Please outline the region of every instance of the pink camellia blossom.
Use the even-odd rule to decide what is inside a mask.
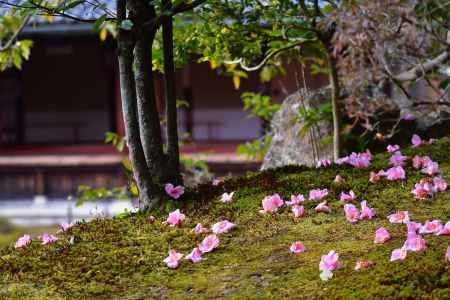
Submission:
[[[328,191],[325,187],[325,189],[314,189],[309,192],[309,200],[321,200],[327,196],[328,195]]]
[[[267,213],[271,213],[276,212],[282,205],[283,207],[284,201],[280,198],[279,194],[275,194],[270,196],[265,197],[262,201],[263,210],[260,212]]]
[[[447,188],[448,186],[446,181],[441,177],[434,177],[433,180],[433,186],[435,191],[438,192],[444,192]]]
[[[178,267],[181,259],[183,256],[184,255],[175,251],[177,250],[172,249],[170,250],[169,251],[169,256],[167,257],[163,260],[169,268],[174,269]]]
[[[286,201],[285,204],[289,206],[295,205],[301,203],[299,202],[304,202],[305,200],[304,196],[301,194],[297,194],[299,195],[291,195],[290,201]]]
[[[327,205],[327,201],[324,201],[322,202],[315,207],[315,212],[319,213],[323,212],[324,213],[330,213],[331,211],[331,210]]]
[[[344,206],[344,210],[345,216],[348,222],[352,223],[356,223],[359,219],[359,214],[360,216],[359,210],[352,204],[345,204]]]
[[[182,186],[178,186],[174,187],[174,185],[170,183],[166,183],[164,187],[165,190],[167,194],[168,195],[172,198],[174,199],[178,199],[184,192],[184,187]]]
[[[421,137],[416,134],[415,133],[412,137],[411,142],[413,147],[418,147],[422,145],[422,142],[423,144]]]
[[[386,228],[382,227],[381,227],[377,229],[375,233],[374,243],[377,244],[382,244],[391,239],[391,237],[389,233]]]
[[[416,118],[413,114],[409,113],[406,114],[402,116],[402,120],[408,121],[412,121],[416,119]]]
[[[293,253],[297,254],[305,251],[306,249],[303,243],[299,241],[297,241],[293,243],[292,244],[290,247],[290,251]]]
[[[334,178],[334,183],[339,184],[343,183],[344,181],[343,177],[339,175],[336,175],[335,180]]]
[[[343,202],[350,202],[356,199],[356,195],[351,189],[348,194],[343,192],[341,193],[340,197],[340,201]]]
[[[316,168],[324,167],[328,167],[332,165],[332,162],[328,159],[322,159],[318,161],[316,165]]]
[[[373,158],[373,156],[370,150],[368,149],[364,152],[360,154],[368,160],[371,161]]]
[[[371,267],[375,264],[373,261],[367,260],[359,260],[361,261],[357,261],[354,269],[356,270],[367,269]]]
[[[192,229],[192,233],[193,232],[197,235],[208,232],[208,229],[203,226],[202,223],[197,223],[195,227]]]
[[[218,247],[219,243],[219,240],[215,234],[213,234],[204,238],[204,239],[200,244],[198,248],[203,253],[211,252],[213,250]]]
[[[423,200],[433,196],[433,186],[429,183],[427,182],[421,183],[420,182],[415,184],[415,188],[410,192],[414,195],[415,198],[419,200]]]
[[[192,263],[196,263],[201,261],[203,260],[202,253],[199,249],[200,248],[196,247],[185,257],[186,260],[190,260]]]
[[[25,234],[17,240],[15,244],[15,248],[23,248],[28,245],[32,242],[30,235]]]
[[[421,157],[417,155],[415,155],[412,160],[413,167],[414,169],[418,169],[422,168],[423,162],[423,161],[422,157]]]
[[[395,249],[392,251],[390,261],[403,260],[406,258],[407,254],[407,250],[404,248],[397,248],[399,249]]]
[[[448,221],[441,229],[440,231],[435,234],[437,235],[450,235],[450,221]]]
[[[44,233],[40,238],[42,242],[42,245],[47,245],[55,242],[59,239],[55,236],[47,233]]]
[[[443,227],[443,225],[440,220],[436,220],[430,221],[428,220],[420,227],[419,232],[421,234],[436,234],[441,231],[441,230]]]
[[[447,249],[446,254],[445,256],[446,260],[450,262],[450,245]]]
[[[331,250],[327,255],[323,255],[319,264],[319,270],[329,270],[331,271],[336,269],[340,267],[339,256],[340,255],[333,250]]]
[[[226,192],[222,194],[221,197],[220,201],[223,203],[227,203],[231,202],[234,194],[234,192],[228,193],[226,193]]]
[[[335,162],[336,164],[341,165],[345,163],[348,163],[349,158],[348,156],[344,156],[346,157],[338,158]]]
[[[174,211],[169,213],[169,215],[165,222],[162,223],[167,224],[168,224],[172,227],[181,225],[182,223],[185,219],[185,215],[182,213],[181,213],[179,209],[177,209]]]
[[[411,251],[416,252],[425,250],[427,248],[425,240],[419,235],[410,235],[405,242],[403,248],[407,251]]]
[[[419,230],[422,226],[422,224],[421,223],[409,221],[409,222],[406,223],[407,227],[407,236],[417,235],[417,230]]]
[[[377,183],[380,179],[380,175],[377,175],[379,174],[372,171],[371,173],[370,171],[369,178],[369,182],[373,183]]]
[[[406,224],[410,221],[408,211],[399,211],[395,213],[388,216],[388,219],[390,223],[398,223],[396,224],[404,223]]]
[[[348,163],[354,167],[357,168],[365,168],[369,166],[370,165],[371,155],[372,154],[368,155],[370,154],[366,152],[367,153],[352,153],[348,158]]]
[[[400,180],[406,179],[405,178],[405,172],[403,168],[404,167],[398,166],[390,168],[386,172],[386,178],[391,181]]]
[[[224,220],[217,223],[212,226],[212,232],[216,234],[223,234],[227,233],[232,229],[236,227],[236,225],[235,224],[228,221],[228,220]]]
[[[403,166],[406,159],[406,157],[402,155],[400,151],[398,151],[390,157],[389,161],[392,166]]]
[[[367,204],[367,200],[366,202],[365,200],[361,202],[361,208],[360,217],[359,215],[360,220],[367,219],[372,219],[375,215],[375,211],[373,208],[369,208]]]
[[[440,173],[439,164],[436,162],[431,161],[426,163],[425,163],[421,171],[421,172],[430,176],[433,176]]]
[[[303,217],[304,213],[304,207],[296,204],[292,206],[291,209],[293,213],[295,218],[298,218]]]
[[[61,225],[60,223],[60,228],[59,232],[65,232],[67,231],[75,225],[72,223],[62,223]]]
[[[398,145],[388,145],[387,147],[387,151],[391,153],[393,153],[399,150],[400,148],[400,146]]]

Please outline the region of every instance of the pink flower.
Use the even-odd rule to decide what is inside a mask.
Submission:
[[[356,195],[355,194],[351,189],[348,194],[342,192],[340,196],[340,201],[343,202],[350,202],[356,199]]]
[[[330,160],[326,159],[321,159],[323,160],[319,160],[316,165],[316,168],[324,167],[328,167],[331,166],[332,162]]]
[[[219,243],[219,240],[215,234],[213,234],[204,238],[204,239],[200,244],[198,248],[203,253],[211,252],[213,250],[218,247]]]
[[[422,143],[422,139],[416,134],[415,133],[412,137],[411,142],[413,147],[419,147]]]
[[[174,187],[173,184],[169,183],[166,183],[164,187],[167,194],[168,195],[172,198],[174,199],[178,199],[184,192],[184,187],[182,186],[178,186]]]
[[[191,230],[197,235],[201,234],[204,233],[205,233],[209,230],[205,228],[201,223],[197,223],[195,227]]]
[[[345,204],[344,207],[345,216],[348,222],[352,223],[356,223],[359,219],[359,210],[352,204]]]
[[[436,162],[430,161],[424,164],[422,169],[421,172],[430,176],[436,175],[436,174],[440,173],[439,166],[440,165]]]
[[[322,212],[325,213],[330,213],[331,209],[326,205],[327,203],[328,202],[324,201],[322,202],[315,207],[315,211],[318,213]]]
[[[413,222],[410,221],[406,223],[407,227],[407,236],[413,236],[417,235],[417,230],[419,230],[422,226],[422,224],[421,223]]]
[[[22,248],[28,245],[32,242],[30,235],[25,234],[17,240],[15,244],[15,248]]]
[[[423,200],[429,197],[432,197],[433,195],[433,187],[430,183],[426,182],[422,183],[417,183],[416,182],[415,187],[411,192],[414,196],[416,199]]]
[[[67,231],[75,225],[72,223],[63,223],[61,224],[60,225],[60,232],[65,232]]]
[[[202,260],[203,260],[202,256],[202,252],[200,251],[198,247],[195,247],[191,252],[191,253],[186,256],[185,259],[190,260],[191,260],[192,263],[196,263],[201,261]]]
[[[182,213],[181,213],[179,209],[176,209],[176,210],[170,213],[168,217],[164,223],[167,224],[168,224],[173,227],[181,225],[182,223],[185,219],[185,215]]]
[[[291,252],[296,254],[299,253],[304,252],[306,249],[303,243],[299,241],[295,241],[290,247],[290,250]]]
[[[414,170],[415,169],[419,169],[421,168],[423,164],[423,160],[420,156],[416,155],[415,155],[412,160]]]
[[[344,156],[346,157],[338,158],[335,162],[336,164],[341,165],[345,163],[348,163],[349,158],[348,156]]]
[[[406,258],[407,254],[407,253],[406,249],[402,248],[398,248],[398,249],[393,250],[391,256],[390,261],[403,260]]]
[[[392,166],[403,166],[404,162],[406,159],[406,157],[402,155],[400,151],[396,151],[395,154],[390,157],[389,161]]]
[[[336,175],[335,180],[334,178],[334,183],[339,184],[343,183],[344,180],[343,177],[339,176],[341,175]]]
[[[321,260],[319,266],[319,270],[329,270],[331,271],[336,269],[340,267],[339,256],[340,255],[333,250],[326,255],[321,256]]]
[[[380,175],[377,174],[379,173],[371,172],[370,173],[369,178],[369,182],[374,183],[378,182],[380,179]]]
[[[351,165],[356,168],[365,168],[369,166],[370,164],[371,156],[370,152],[365,152],[367,153],[353,153],[348,157],[348,161],[347,162]]]
[[[212,228],[213,233],[217,234],[221,234],[228,233],[231,229],[236,227],[236,225],[235,224],[230,222],[227,220],[223,220],[213,225]]]
[[[410,113],[408,113],[402,116],[402,120],[409,121],[411,121],[415,120],[416,117],[412,114]]]
[[[443,226],[440,220],[435,220],[431,221],[427,220],[428,221],[425,221],[424,225],[420,227],[419,232],[421,234],[430,234],[434,233],[436,234],[442,230]]]
[[[371,208],[368,207],[367,202],[365,200],[361,202],[361,210],[359,218],[362,220],[365,219],[372,219],[375,215],[375,210]]]
[[[450,235],[450,221],[448,221],[441,229],[440,231],[435,234],[437,235]]]
[[[391,168],[386,171],[386,176],[388,180],[392,181],[397,180],[401,180],[405,179],[405,173],[404,169],[400,166],[396,166]]]
[[[361,261],[357,261],[354,269],[357,270],[363,269],[367,269],[373,266],[374,264],[374,262],[369,260],[359,260]]]
[[[301,202],[305,201],[305,199],[303,195],[301,194],[297,194],[299,195],[291,195],[291,201],[286,201],[285,204],[289,206],[297,204]]]
[[[388,145],[387,147],[387,151],[391,153],[393,153],[399,150],[400,148],[400,146],[398,145]]]
[[[426,249],[426,243],[424,239],[419,235],[410,235],[405,242],[403,248],[407,251],[412,251],[416,252],[418,251],[422,251]]]
[[[228,193],[227,194],[226,192],[222,194],[221,197],[220,201],[224,203],[228,203],[232,201],[232,198],[234,194],[234,192]]]
[[[409,216],[408,211],[399,211],[395,213],[388,216],[388,219],[390,223],[405,223],[405,224],[409,222]]]
[[[40,237],[42,241],[42,245],[47,245],[55,242],[59,239],[55,236],[47,233],[45,233]]]
[[[295,218],[303,217],[304,213],[304,207],[302,206],[300,206],[296,204],[292,206],[291,209],[293,213]]]
[[[447,182],[441,177],[434,177],[433,180],[433,186],[435,191],[440,192],[444,192],[447,188]]]
[[[382,244],[391,239],[391,237],[389,233],[386,228],[382,227],[381,227],[377,229],[375,233],[374,243],[377,244]]]
[[[265,197],[262,201],[263,211],[261,212],[268,213],[272,213],[277,211],[284,203],[282,199],[280,198],[279,194],[273,194],[275,195]]]
[[[445,256],[446,260],[450,262],[450,245],[447,249],[446,254]]]
[[[173,250],[169,250],[169,256],[163,260],[169,268],[173,269],[178,267],[180,261],[183,256],[183,254],[179,253],[172,249]]]
[[[314,189],[309,192],[309,200],[321,200],[327,196],[328,195],[328,191],[325,187],[325,189]]]

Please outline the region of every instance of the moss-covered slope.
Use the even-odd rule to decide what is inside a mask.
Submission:
[[[393,249],[401,247],[405,239],[405,225],[389,224],[385,216],[397,210],[408,210],[412,220],[423,222],[428,219],[450,220],[450,198],[448,192],[438,194],[428,201],[417,201],[410,192],[414,185],[424,176],[412,168],[409,160],[406,167],[407,179],[400,182],[389,182],[383,179],[375,185],[368,182],[368,172],[388,168],[388,153],[376,156],[368,169],[355,169],[348,166],[314,169],[299,167],[288,167],[266,172],[250,174],[241,178],[231,178],[217,186],[205,185],[190,193],[179,206],[187,217],[182,228],[172,228],[161,224],[168,213],[157,214],[155,223],[148,222],[148,215],[132,215],[122,219],[100,220],[78,225],[60,238],[56,245],[42,246],[36,241],[26,249],[18,251],[11,246],[0,251],[0,279],[4,282],[0,288],[0,299],[27,299],[208,299],[215,298],[242,299],[359,298],[363,299],[412,298],[450,299],[450,263],[444,260],[445,249],[450,245],[450,236],[425,235],[428,250],[409,254],[405,261],[389,262],[390,254]],[[225,235],[220,235],[220,245],[217,250],[206,255],[206,261],[196,264],[184,260],[177,270],[168,269],[163,262],[170,247],[186,255],[204,236],[196,236],[190,231],[198,221],[208,226],[224,218],[237,224],[237,228]],[[305,201],[305,218],[294,219],[290,210],[285,208],[273,215],[258,214],[263,196],[278,193],[286,200],[291,194],[307,194],[312,188],[326,188],[332,190],[328,198],[332,214],[317,214],[312,210],[318,201]],[[355,193],[377,211],[377,218],[352,225],[345,220],[341,202],[337,201],[339,193],[353,188]],[[403,155],[428,155],[439,163],[445,179],[450,181],[450,138],[445,138],[430,146],[402,150]],[[318,266],[321,256],[332,250],[338,251],[343,265],[329,282],[320,281]],[[381,226],[387,227],[393,239],[382,245],[374,245],[374,231]],[[307,248],[307,252],[296,255],[289,252],[290,243],[297,240],[302,241]],[[355,262],[360,259],[372,260],[377,264],[370,269],[354,271]],[[233,202],[228,204],[217,202],[223,191],[236,191]],[[339,186],[332,183],[337,173],[344,177],[345,183]],[[68,242],[73,235],[75,243]]]

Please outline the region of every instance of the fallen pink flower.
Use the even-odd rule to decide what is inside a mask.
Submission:
[[[400,166],[396,166],[391,168],[386,171],[386,178],[391,181],[400,180],[406,179],[405,178],[405,173],[404,169]]]
[[[303,243],[299,241],[295,241],[290,247],[290,251],[293,253],[297,254],[305,251],[306,249]]]
[[[179,253],[172,249],[173,250],[169,250],[169,256],[163,260],[169,268],[173,269],[178,267],[180,261],[183,256],[183,254]]]
[[[309,200],[321,200],[327,196],[328,195],[328,191],[325,187],[325,189],[314,189],[309,192]]]
[[[422,169],[421,172],[430,176],[432,176],[436,175],[440,173],[439,164],[436,162],[431,161],[427,163],[426,163]]]
[[[447,249],[446,254],[445,256],[446,260],[450,262],[450,245]]]
[[[172,198],[174,199],[178,199],[184,192],[184,187],[182,186],[178,186],[174,187],[173,184],[169,183],[166,183],[164,187],[165,190],[167,194],[168,195]]]
[[[169,213],[169,215],[165,222],[162,223],[167,224],[168,224],[173,227],[181,225],[182,223],[185,219],[185,215],[182,213],[181,213],[179,209],[177,209],[174,211]]]
[[[422,145],[422,139],[416,134],[415,133],[412,137],[411,142],[413,147],[418,147]]]
[[[438,192],[444,192],[447,188],[447,182],[441,177],[434,177],[433,180],[433,186],[435,191]]]
[[[399,211],[395,213],[388,216],[388,219],[390,223],[407,223],[410,221],[408,211]]]
[[[400,148],[400,146],[398,145],[388,145],[387,147],[387,151],[393,153],[399,150]]]
[[[280,198],[279,194],[273,194],[275,195],[265,197],[262,201],[263,211],[261,212],[268,213],[272,213],[277,211],[284,203],[282,199]]]
[[[340,197],[340,201],[343,202],[350,202],[356,199],[356,195],[355,194],[351,189],[348,194],[347,194],[343,192],[341,193]]]
[[[346,157],[338,158],[335,162],[336,164],[341,165],[345,163],[348,163],[349,158],[347,155]]]
[[[369,166],[370,165],[371,155],[371,154],[367,152],[365,153],[352,153],[348,158],[347,164],[348,163],[354,167],[357,168],[365,168]]]
[[[339,256],[340,255],[333,250],[326,255],[321,256],[321,260],[319,266],[319,270],[329,270],[331,271],[336,269],[340,267]]]
[[[344,180],[342,176],[338,175],[337,174],[334,180],[334,183],[339,184],[343,183]]]
[[[25,234],[17,240],[15,244],[15,248],[22,248],[28,245],[32,242],[30,235]]]
[[[416,118],[413,114],[409,113],[406,114],[402,116],[402,120],[408,121],[412,121],[416,119]]]
[[[369,182],[373,183],[377,183],[380,179],[380,175],[379,174],[374,172],[370,172],[369,177]]]
[[[371,267],[375,264],[373,261],[367,260],[360,260],[362,261],[357,261],[354,269],[356,270],[367,269]]]
[[[286,201],[285,204],[289,206],[296,205],[294,204],[299,204],[301,202],[305,201],[305,199],[303,195],[301,194],[297,194],[299,195],[291,195],[290,199],[291,199],[290,201]]]
[[[406,249],[402,248],[399,248],[392,251],[390,261],[403,260],[406,258],[407,254],[407,253]]]
[[[332,165],[332,162],[328,159],[321,159],[323,160],[319,160],[316,165],[316,168],[324,167],[328,167]]]
[[[361,210],[359,218],[362,220],[365,219],[372,219],[375,215],[375,210],[371,208],[368,207],[367,202],[365,200],[361,202]]]
[[[202,255],[202,252],[198,249],[200,248],[196,247],[184,258],[191,261],[192,263],[196,263],[202,261],[203,259],[201,255]]]
[[[419,169],[421,168],[423,164],[423,160],[420,156],[416,155],[415,155],[412,160],[413,168],[415,169]]]
[[[293,213],[295,218],[298,218],[303,217],[304,213],[304,207],[302,206],[300,206],[296,204],[292,206],[291,209]]]
[[[424,183],[417,183],[416,182],[415,187],[411,192],[414,196],[415,198],[419,200],[423,200],[429,198],[433,196],[433,187],[430,183],[426,182]]]
[[[398,151],[390,157],[389,161],[392,166],[403,166],[406,159],[406,157],[402,155],[400,151]]]
[[[450,221],[448,221],[441,229],[440,231],[435,234],[437,235],[450,235]]]
[[[416,252],[425,250],[427,248],[425,240],[419,235],[412,235],[408,237],[404,244],[403,248],[407,251],[411,251]]]
[[[386,228],[382,227],[381,227],[377,229],[375,233],[374,243],[377,244],[382,244],[391,239],[391,237],[389,233]]]
[[[61,232],[65,232],[67,231],[75,225],[72,223],[63,223],[61,224],[60,225],[60,230]]]
[[[213,234],[204,238],[204,239],[200,244],[198,248],[203,253],[211,252],[213,250],[218,247],[219,243],[219,240],[215,234]]]
[[[197,235],[208,232],[208,229],[204,227],[201,223],[197,223],[195,227],[192,229],[192,233],[193,232]]]
[[[235,224],[230,222],[227,220],[223,220],[213,225],[212,228],[213,233],[218,234],[223,234],[227,233],[232,229],[236,227],[236,225]]]
[[[440,220],[436,220],[430,221],[428,220],[420,227],[419,232],[421,234],[436,234],[441,231],[441,230],[443,227],[443,225]]]
[[[352,223],[356,223],[359,219],[359,210],[352,204],[345,204],[344,207],[345,216],[348,222]]]
[[[55,242],[59,239],[55,236],[47,233],[44,233],[40,238],[42,242],[42,245],[47,245]]]
[[[324,213],[330,213],[331,211],[331,210],[327,205],[327,201],[324,201],[322,202],[315,207],[315,212],[319,213],[323,212]]]
[[[417,230],[419,230],[422,226],[422,224],[420,223],[410,221],[406,223],[407,227],[407,236],[412,236],[417,235]]]
[[[232,198],[234,194],[234,192],[228,193],[227,194],[226,192],[222,194],[221,197],[220,201],[223,203],[228,203],[232,201]]]

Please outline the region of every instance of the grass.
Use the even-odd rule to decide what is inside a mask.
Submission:
[[[0,299],[212,299],[216,298],[237,299],[424,299],[450,299],[450,263],[444,261],[445,250],[450,244],[449,236],[425,235],[428,247],[424,252],[410,253],[404,262],[389,262],[391,250],[401,246],[405,239],[405,225],[389,224],[385,216],[397,210],[409,210],[412,220],[423,222],[428,219],[450,220],[450,198],[448,192],[438,194],[428,201],[416,201],[410,193],[413,185],[425,176],[412,168],[409,160],[406,167],[407,179],[401,182],[388,182],[383,179],[375,185],[368,182],[368,172],[388,168],[388,153],[376,155],[369,169],[354,169],[347,166],[315,169],[293,166],[268,171],[252,173],[244,177],[230,178],[218,186],[203,185],[187,193],[182,202],[171,202],[164,212],[152,212],[156,219],[154,223],[148,222],[149,213],[132,214],[125,217],[107,220],[101,219],[79,224],[68,233],[62,235],[56,244],[44,247],[35,242],[27,249],[16,250],[10,245],[0,250],[0,278],[3,282],[0,291]],[[190,232],[198,221],[208,226],[224,218],[237,224],[237,228],[228,234],[219,236],[221,246],[215,251],[206,255],[206,260],[194,265],[184,260],[177,270],[168,269],[163,262],[170,247],[186,255],[203,239]],[[305,218],[294,219],[291,212],[285,208],[275,215],[262,215],[258,213],[264,196],[278,192],[285,200],[292,194],[307,194],[311,188],[330,188],[329,203],[333,213],[317,214],[312,210],[318,201],[305,202]],[[377,211],[377,218],[352,224],[345,221],[341,202],[337,201],[339,193],[353,189],[357,195]],[[450,138],[445,138],[430,146],[402,151],[404,155],[428,155],[440,164],[445,179],[450,182]],[[321,256],[332,250],[338,251],[343,265],[329,282],[320,281],[318,266]],[[187,216],[182,228],[172,228],[162,224],[168,212],[178,206]],[[382,245],[374,245],[374,231],[381,226],[387,227],[393,239]],[[305,253],[295,255],[289,252],[290,243],[301,240],[308,249]],[[376,262],[375,266],[367,270],[355,271],[354,266],[358,259],[368,259]],[[225,191],[236,191],[233,203],[223,204],[216,200]],[[331,182],[338,173],[345,179],[344,184],[338,186]]]

